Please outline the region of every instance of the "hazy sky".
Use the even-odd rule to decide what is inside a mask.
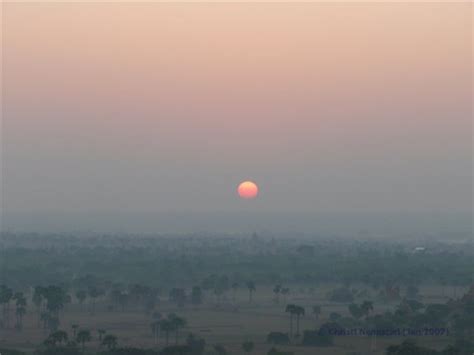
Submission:
[[[275,3],[162,3],[120,4],[8,3],[3,5],[3,59],[2,200],[6,223],[10,214],[113,213],[130,214],[191,213],[283,213],[315,215],[333,212],[471,214],[472,206],[472,4],[466,3],[385,4]],[[242,179],[254,179],[262,192],[257,200],[243,202],[236,197],[235,187]]]

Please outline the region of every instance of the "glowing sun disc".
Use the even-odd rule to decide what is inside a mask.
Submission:
[[[245,181],[241,183],[240,183],[237,190],[239,196],[244,199],[252,199],[258,196],[258,187],[254,182],[250,181]]]

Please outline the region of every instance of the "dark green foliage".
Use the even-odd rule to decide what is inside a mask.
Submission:
[[[235,300],[237,288],[247,292],[249,301],[271,285],[276,303],[281,301],[281,316],[287,302],[299,302],[304,291],[304,305],[311,305],[317,299],[310,300],[310,295],[317,294],[319,285],[335,284],[347,286],[334,289],[328,295],[328,299],[348,305],[353,317],[342,317],[333,311],[328,318],[338,323],[327,323],[317,331],[306,331],[301,342],[305,345],[329,346],[333,340],[327,328],[362,326],[371,329],[405,327],[417,328],[433,326],[449,327],[451,335],[469,340],[474,334],[474,305],[458,291],[472,283],[473,256],[470,249],[439,243],[434,252],[414,255],[391,242],[340,241],[319,239],[295,240],[284,238],[272,241],[263,236],[251,241],[234,238],[184,236],[180,238],[158,236],[130,238],[122,236],[90,237],[86,246],[81,238],[58,236],[22,236],[6,234],[8,268],[5,273],[10,285],[0,288],[0,306],[3,310],[10,306],[12,315],[20,326],[26,300],[29,314],[37,314],[39,329],[43,320],[45,334],[54,333],[37,354],[75,354],[84,346],[86,354],[92,355],[100,342],[95,329],[88,337],[78,337],[80,330],[76,324],[68,339],[78,339],[77,347],[64,347],[67,342],[58,330],[60,319],[90,325],[84,318],[71,319],[62,315],[73,294],[73,309],[81,310],[82,303],[90,304],[92,312],[97,300],[97,311],[102,312],[111,307],[109,312],[140,311],[151,327],[157,346],[165,346],[159,337],[178,343],[162,350],[199,354],[204,350],[205,341],[191,337],[185,344],[180,336],[187,323],[176,315],[151,317],[155,310],[171,309],[166,307],[155,307],[163,296],[179,307],[197,307],[206,296],[206,309],[215,295],[224,307],[237,311],[246,299]],[[428,304],[433,299],[419,294],[417,280],[436,283],[442,281],[448,290],[455,284],[453,300],[445,304]],[[288,344],[291,338],[296,345],[301,341],[293,336],[293,324],[297,334],[300,317],[304,315],[304,307],[293,304],[287,306],[290,334],[277,333],[266,338],[271,344]],[[115,342],[104,343],[101,349],[103,354],[159,354],[152,350],[116,348]],[[470,345],[466,341],[451,345],[442,354],[471,354]],[[385,313],[373,315],[370,299],[379,292]],[[328,316],[329,311],[319,318],[320,309],[316,308],[316,312],[312,312],[312,327]],[[14,322],[2,311],[1,326],[13,329]],[[393,351],[409,351],[411,344],[399,344]],[[400,300],[400,291],[408,297],[395,309]],[[299,251],[300,242],[310,247]],[[294,287],[290,299],[288,286]],[[311,248],[311,257],[305,252]]]
[[[305,241],[293,238],[282,238],[271,241],[261,238],[253,242],[251,254],[239,237],[207,237],[184,236],[178,240],[172,236],[145,236],[134,238],[117,235],[88,237],[86,248],[81,236],[47,235],[21,235],[13,233],[3,233],[2,237],[6,245],[5,256],[8,261],[7,283],[15,289],[47,284],[70,283],[74,278],[73,293],[81,290],[81,300],[90,285],[101,289],[101,281],[148,284],[152,286],[166,287],[170,284],[189,285],[200,285],[205,290],[214,288],[221,276],[239,274],[239,279],[228,279],[229,286],[236,282],[244,287],[247,280],[253,280],[255,284],[276,283],[271,275],[288,283],[350,282],[354,284],[360,282],[384,291],[386,298],[390,298],[386,291],[387,281],[395,280],[402,286],[414,285],[414,280],[443,281],[448,287],[452,284],[467,285],[471,283],[474,258],[469,249],[440,243],[437,247],[439,253],[414,254],[391,242],[349,241],[319,238]],[[292,255],[302,245],[308,246],[314,253],[313,257],[302,257],[298,254]],[[335,292],[334,298],[349,303],[353,302],[347,290]],[[42,298],[36,297],[35,304],[39,304]],[[210,279],[217,269],[219,274]],[[151,274],[150,270],[160,270]],[[270,248],[275,251],[268,254]]]

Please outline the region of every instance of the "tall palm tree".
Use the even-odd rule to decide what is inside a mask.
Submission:
[[[61,331],[61,330],[50,334],[48,338],[45,342],[49,343],[53,345],[59,344],[66,343],[68,339],[68,335],[65,331]]]
[[[37,286],[34,288],[34,292],[32,297],[32,301],[36,307],[37,315],[37,326],[40,327],[41,315],[41,309],[43,305],[43,301],[44,299],[43,294],[44,290],[42,286]]]
[[[9,315],[10,311],[9,310],[10,302],[13,296],[13,290],[4,285],[0,285],[0,304],[3,304],[3,316],[5,320],[5,325],[8,329],[9,323]]]
[[[85,344],[86,342],[90,342],[92,339],[91,334],[89,330],[80,330],[77,335],[77,342],[82,344],[82,350],[83,354],[85,350]]]
[[[91,303],[91,314],[94,315],[95,313],[95,311],[96,299],[103,294],[102,289],[101,291],[98,287],[92,286],[91,285],[88,289],[88,295],[92,302]]]
[[[299,332],[300,326],[299,328],[300,322],[300,316],[304,316],[305,315],[305,311],[304,307],[299,306],[295,306],[294,313],[296,314],[297,320],[297,329],[296,334],[297,338],[300,334]]]
[[[22,329],[22,325],[23,317],[26,313],[26,309],[27,301],[22,292],[17,292],[13,297],[13,298],[16,302],[16,312],[17,322],[16,326],[18,329]]]
[[[46,309],[52,317],[59,318],[59,312],[64,308],[64,304],[67,296],[65,290],[59,286],[55,286],[51,285],[44,289],[44,296],[47,301],[46,305]]]
[[[176,315],[176,314],[173,313],[168,316],[168,318],[172,325],[173,330],[175,331],[175,344],[179,343],[178,342],[178,337],[179,329],[185,327],[187,323],[185,319]]]
[[[321,306],[319,305],[314,305],[312,308],[312,312],[315,317],[316,322],[318,320],[322,310],[321,311]]]
[[[158,320],[154,320],[150,325],[153,334],[154,340],[154,345],[157,345],[157,340],[159,336],[159,333],[161,325],[161,320],[157,319]]]
[[[288,304],[285,309],[285,312],[290,314],[290,337],[292,337],[293,333],[293,317],[295,313],[296,306],[293,304]]]
[[[275,295],[275,299],[276,303],[279,303],[280,299],[279,300],[280,296],[280,293],[282,289],[281,285],[279,284],[278,284],[273,288],[273,292]]]
[[[167,347],[169,343],[169,333],[174,330],[173,325],[169,319],[163,319],[159,321],[160,323],[160,330],[165,333],[166,345]]]
[[[255,283],[252,281],[247,281],[246,284],[247,288],[249,292],[249,303],[253,302],[252,301],[252,298],[253,292],[257,291],[256,290]]]
[[[73,331],[73,336],[75,339],[77,332],[77,331],[79,327],[79,325],[77,324],[72,324],[71,327]]]
[[[16,309],[17,323],[16,327],[20,330],[22,329],[23,325],[23,318],[26,313],[26,309],[25,306],[19,306],[17,305]]]

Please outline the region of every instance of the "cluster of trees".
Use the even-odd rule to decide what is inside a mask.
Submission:
[[[359,319],[363,316],[365,316],[366,320],[367,320],[370,313],[373,309],[373,303],[370,301],[364,301],[362,304],[358,305],[354,303],[350,304],[348,307],[350,313],[355,319]]]
[[[456,340],[455,344],[451,345],[441,352],[420,347],[410,341],[397,345],[392,346],[387,349],[387,354],[441,354],[458,355],[462,354],[469,355],[474,351],[474,345],[465,340],[474,338],[474,285],[464,296],[456,300],[450,299],[446,304],[424,304],[415,299],[404,298],[393,312],[387,311],[381,314],[370,315],[374,308],[372,301],[366,300],[359,304],[352,303],[347,306],[351,317],[344,317],[336,313],[331,313],[327,322],[323,323],[318,329],[304,330],[302,340],[298,341],[299,331],[299,317],[305,315],[305,308],[291,303],[286,306],[285,312],[290,313],[290,333],[270,332],[267,336],[267,342],[276,345],[286,345],[292,343],[308,346],[333,346],[334,335],[351,328],[368,329],[375,333],[379,330],[414,329],[445,329],[447,337],[450,328]],[[321,306],[317,305],[313,307],[313,314],[317,320],[321,313]],[[293,337],[293,319],[295,315],[297,320],[297,331]]]
[[[74,329],[73,335],[70,339],[68,332],[62,330],[58,330],[51,333],[44,342],[43,345],[47,348],[41,352],[45,353],[59,353],[66,350],[71,351],[77,350],[79,344],[83,354],[86,347],[86,343],[91,342],[93,338],[91,330],[85,329],[80,329],[78,330]],[[116,349],[118,342],[117,336],[110,334],[104,334],[107,332],[102,329],[98,329],[98,339],[101,346],[111,350]]]
[[[179,344],[178,343],[179,331],[187,325],[186,319],[179,316],[174,313],[170,313],[167,317],[163,318],[159,312],[155,312],[153,315],[154,320],[150,325],[154,338],[155,346],[161,333],[166,339],[166,345],[169,345],[169,338],[171,333],[175,333],[175,345]]]
[[[25,312],[35,312],[38,326],[49,333],[41,351],[83,351],[94,336],[91,331],[73,325],[71,334],[61,330],[61,320],[69,308],[79,309],[92,315],[105,311],[111,312],[140,311],[151,316],[150,328],[156,343],[162,338],[167,351],[199,351],[201,340],[191,337],[180,343],[179,338],[188,321],[174,313],[164,316],[156,311],[165,297],[179,314],[182,307],[200,307],[203,303],[235,309],[240,306],[253,307],[262,287],[272,287],[274,305],[285,304],[284,310],[289,317],[289,332],[270,332],[266,341],[274,346],[288,345],[329,346],[334,342],[328,330],[358,326],[370,328],[443,326],[450,328],[458,339],[471,337],[473,331],[472,290],[462,297],[461,291],[473,283],[474,253],[469,247],[436,243],[425,253],[413,253],[411,246],[387,242],[281,238],[277,239],[254,236],[250,238],[185,236],[180,237],[155,236],[151,237],[101,236],[82,238],[66,236],[16,235],[7,233],[2,236],[6,245],[3,262],[6,284],[0,286],[1,327],[22,330]],[[316,304],[310,311],[300,304],[288,303],[290,289],[287,285],[306,285],[298,292],[311,294],[322,283],[338,284],[327,296],[328,301],[347,304],[349,317],[330,312],[320,325],[322,307]],[[424,304],[417,285],[430,281],[442,286],[442,295],[453,298],[446,303]],[[119,339],[98,329],[98,340],[104,351],[126,351],[118,347]],[[314,329],[300,329],[300,317],[308,317],[307,311],[315,318]],[[399,305],[392,311],[374,315],[374,304]],[[254,345],[247,342],[241,346],[241,352],[254,352]],[[223,355],[225,350],[222,345],[215,345],[213,351]],[[390,351],[397,351],[417,345],[404,344]],[[274,347],[272,354],[281,353]],[[299,302],[295,296],[289,302]],[[174,336],[174,346],[168,343]]]
[[[94,275],[97,279],[110,283],[136,283],[159,289],[168,289],[185,285],[199,285],[203,291],[211,291],[217,299],[227,292],[232,291],[234,282],[245,288],[249,280],[259,285],[340,283],[348,287],[353,283],[363,284],[380,291],[380,297],[393,298],[397,293],[396,286],[390,289],[389,285],[403,285],[416,293],[416,286],[423,282],[436,283],[443,286],[443,293],[454,298],[458,297],[460,286],[467,287],[473,282],[474,254],[471,248],[450,244],[434,243],[426,253],[413,253],[413,244],[384,241],[358,241],[317,238],[247,238],[227,236],[133,236],[103,236],[89,237],[30,235],[21,235],[3,232],[2,237],[5,242],[4,271],[7,283],[16,289],[25,289],[34,284],[61,284],[80,289],[94,297],[94,291],[84,287],[76,287],[76,281],[85,275]],[[333,298],[346,302],[351,302],[348,292],[342,291]],[[283,286],[274,290],[276,301],[287,292]],[[157,270],[153,274],[148,270]]]
[[[21,330],[23,326],[23,318],[26,313],[27,300],[22,292],[13,292],[13,290],[5,285],[0,285],[0,303],[2,310],[2,318],[0,321],[0,328],[8,328],[10,325],[10,303],[13,302],[15,307],[15,313],[16,319],[15,328]]]
[[[98,331],[100,344],[102,349],[97,352],[87,351],[87,354],[106,355],[201,355],[206,354],[225,355],[229,353],[227,349],[221,344],[216,344],[210,347],[206,345],[206,341],[190,333],[182,345],[175,344],[171,346],[167,346],[160,350],[125,347],[119,347],[117,337],[113,335]],[[86,348],[86,344],[92,340],[92,335],[90,331],[85,329],[80,331],[71,339],[67,331],[59,330],[51,333],[35,353],[35,355],[84,355]],[[245,353],[252,353],[256,345],[251,341],[244,341],[241,345],[241,350]],[[1,355],[26,355],[26,353],[16,350],[0,348]],[[274,347],[267,353],[274,355],[290,353],[278,352]],[[176,315],[168,315],[168,321],[173,322]]]
[[[43,328],[52,331],[57,330],[60,325],[60,314],[64,309],[66,305],[72,302],[72,298],[63,287],[55,285],[51,285],[46,287],[36,286],[33,293],[32,300],[36,308],[38,320],[38,324],[42,323]]]

